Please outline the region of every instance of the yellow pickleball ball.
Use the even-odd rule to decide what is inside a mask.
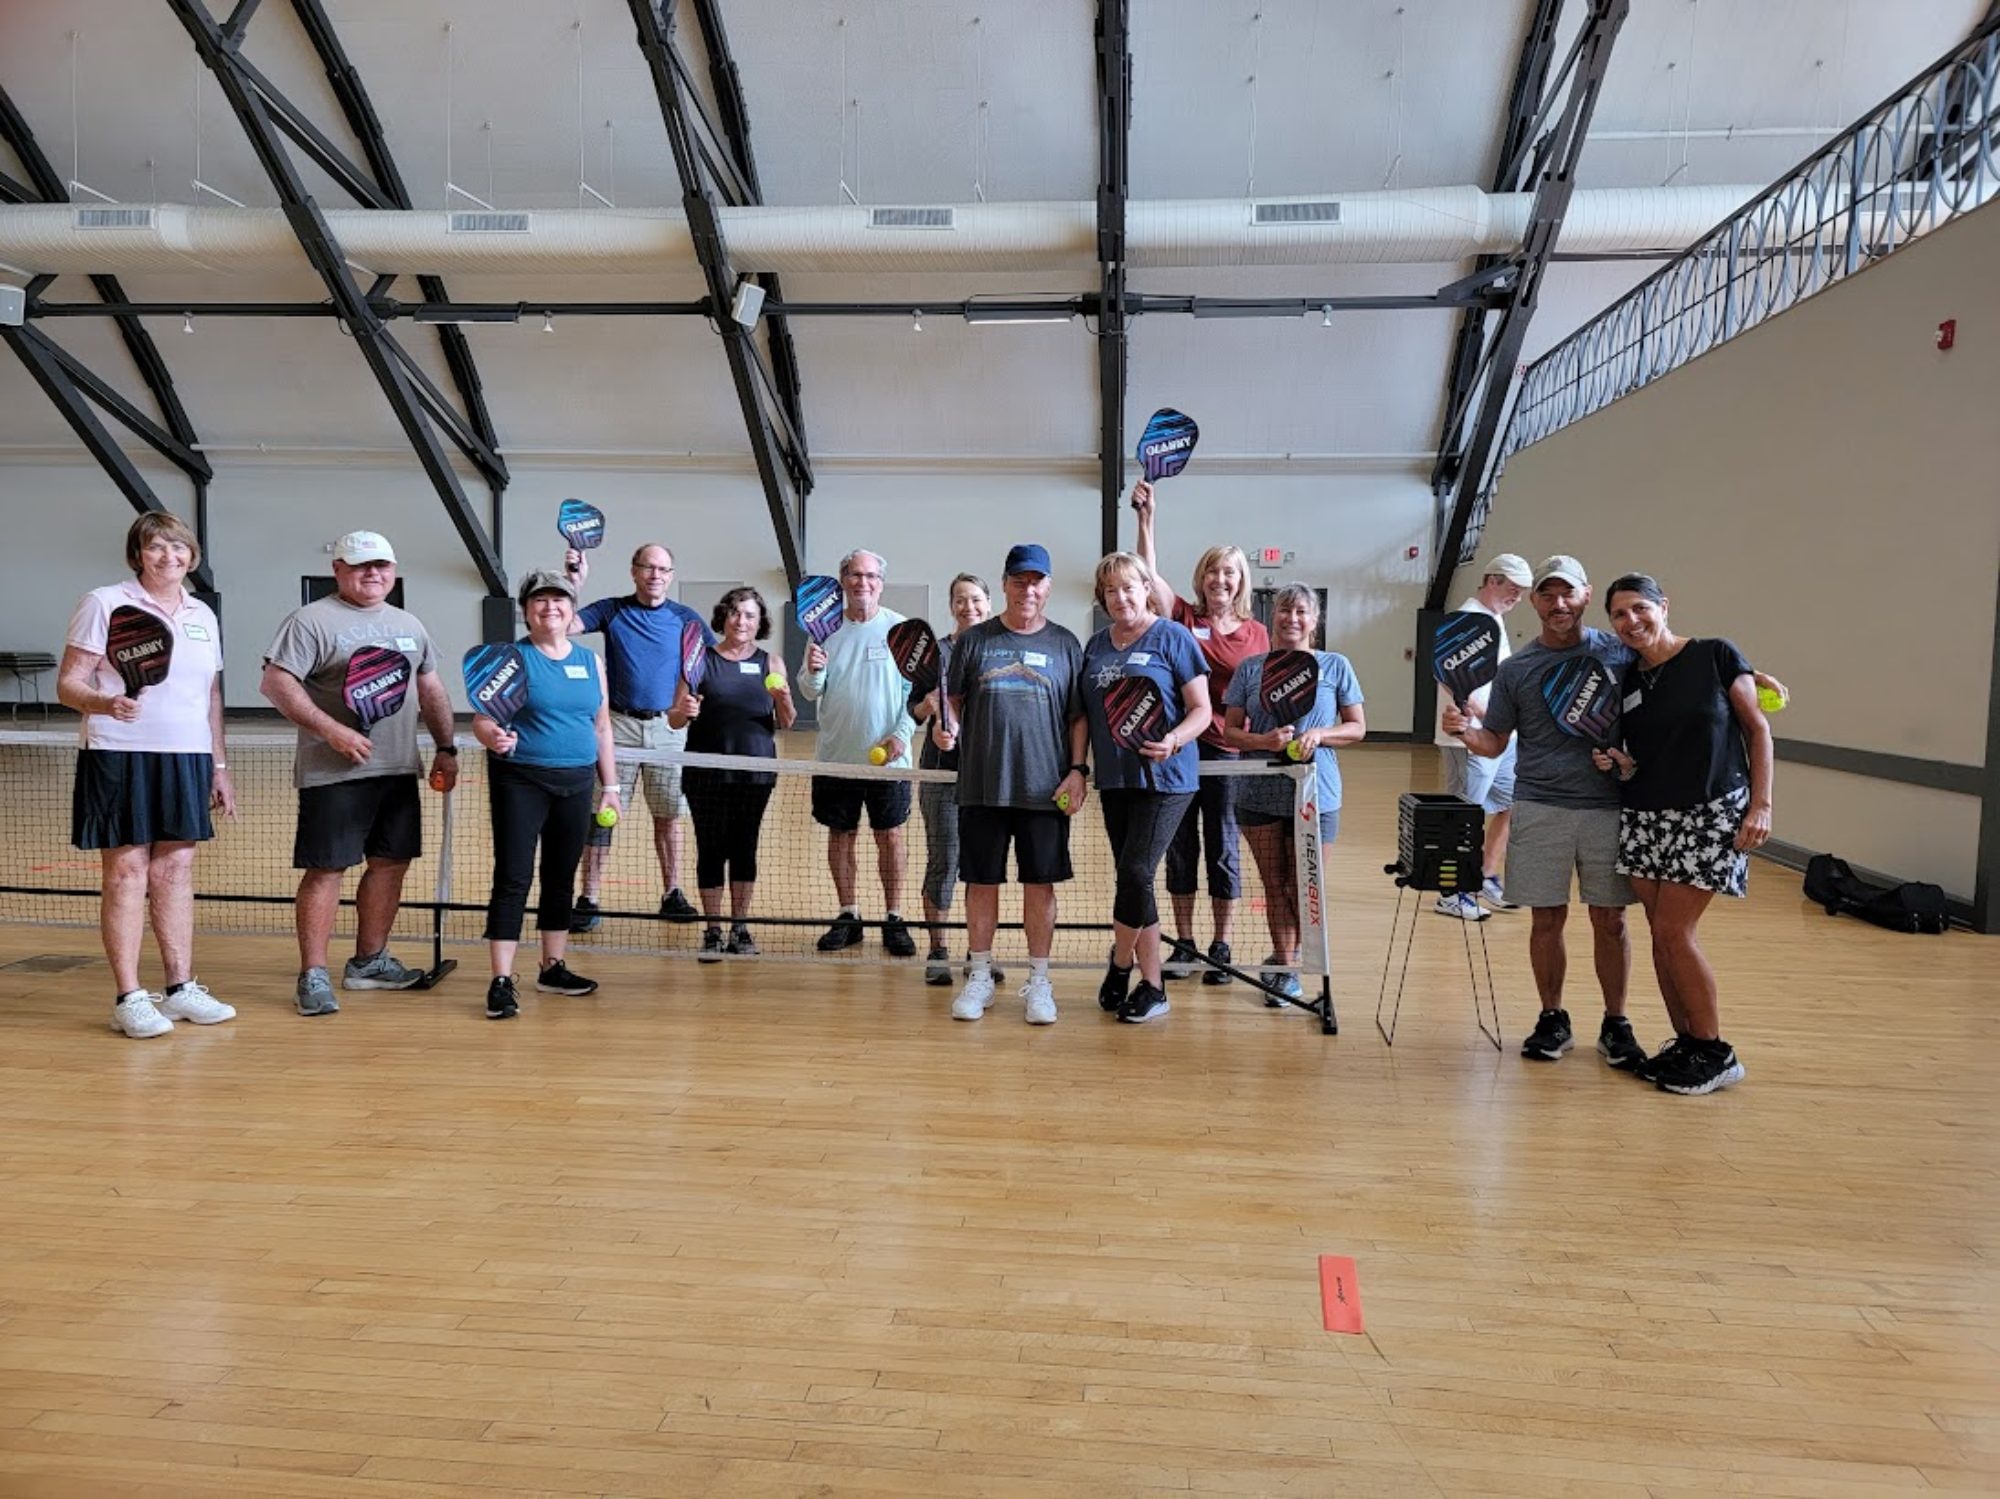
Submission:
[[[870,748],[868,755],[870,765],[879,766],[885,765],[888,758],[887,750],[880,745]]]
[[[598,809],[595,814],[595,821],[599,826],[607,828],[615,826],[619,819],[619,815],[615,807],[607,805]]]
[[[1071,798],[1068,792],[1060,792],[1056,799],[1058,809],[1067,814],[1071,809]]]
[[[785,679],[781,674],[773,672],[766,675],[763,680],[763,684],[768,691],[776,691],[784,687]]]
[[[1286,757],[1296,762],[1303,760],[1303,746],[1301,741],[1295,739],[1287,742],[1285,749]]]
[[[1758,690],[1758,701],[1761,709],[1768,714],[1782,710],[1787,704],[1787,699],[1774,689],[1761,686]]]

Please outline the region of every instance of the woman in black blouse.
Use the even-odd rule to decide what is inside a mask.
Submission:
[[[719,643],[709,651],[697,694],[683,681],[668,719],[671,727],[689,726],[687,752],[765,758],[776,756],[775,730],[791,728],[797,713],[783,670],[757,642],[768,638],[771,627],[767,605],[755,588],[739,586],[717,602],[710,623]],[[759,952],[746,923],[754,893],[761,826],[777,780],[774,772],[689,766],[683,771],[682,784],[696,832],[698,892],[706,922],[700,961],[717,962],[722,955],[754,956]],[[728,884],[732,932],[725,943],[721,923],[724,882]]]
[[[1773,744],[1750,664],[1729,640],[1678,637],[1669,628],[1667,598],[1652,577],[1632,573],[1611,583],[1606,610],[1620,639],[1638,654],[1622,681],[1624,748],[1596,752],[1599,769],[1617,770],[1623,785],[1617,870],[1630,878],[1648,917],[1656,973],[1676,1037],[1633,1071],[1667,1091],[1687,1095],[1708,1093],[1741,1081],[1746,1072],[1728,1042],[1720,1037],[1717,981],[1696,939],[1696,926],[1716,892],[1740,898],[1746,891],[1748,852],[1769,839],[1772,814]]]

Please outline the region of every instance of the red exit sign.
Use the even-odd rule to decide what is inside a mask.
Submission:
[[[1258,564],[1266,568],[1279,566],[1283,563],[1284,553],[1282,548],[1272,547],[1264,547],[1258,551]]]

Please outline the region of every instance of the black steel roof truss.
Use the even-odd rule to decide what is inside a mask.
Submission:
[[[1106,554],[1117,550],[1125,450],[1124,411],[1129,369],[1129,336],[1126,264],[1126,219],[1129,196],[1129,148],[1132,78],[1128,0],[1100,0],[1095,28],[1098,125],[1097,253],[1100,273],[1097,338],[1100,409],[1100,547]]]
[[[357,285],[334,236],[279,138],[281,132],[297,141],[299,136],[283,127],[272,103],[277,92],[240,55],[241,32],[228,36],[207,11],[205,0],[167,0],[229,103],[280,200],[295,237],[328,292],[333,307],[377,381],[490,594],[507,594],[506,576],[496,546],[475,513],[426,413],[443,400],[398,344]],[[395,206],[372,181],[358,199],[379,206]],[[444,423],[454,441],[465,450],[463,419]],[[485,470],[478,447],[467,452]],[[317,161],[320,156],[301,142],[300,149]],[[478,444],[498,464],[491,444]]]

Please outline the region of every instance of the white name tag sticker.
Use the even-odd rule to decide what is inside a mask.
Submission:
[[[1623,711],[1628,712],[1636,710],[1642,704],[1642,691],[1635,691],[1624,697],[1622,705]]]
[[[1048,657],[1044,653],[1025,651],[1022,655],[1023,664],[1030,667],[1046,667],[1048,663]]]
[[[566,677],[570,679],[588,679],[591,674],[588,665],[564,665],[563,670]]]
[[[1145,666],[1150,664],[1152,660],[1151,654],[1146,652],[1130,652],[1125,659],[1129,666]]]
[[[418,648],[418,643],[414,637],[404,636],[397,636],[394,641],[395,648],[401,651],[415,652]]]
[[[872,645],[867,648],[866,659],[872,662],[884,661],[890,659],[890,651],[886,645]]]
[[[1212,636],[1212,628],[1207,626],[1195,626],[1192,632],[1197,640],[1210,640]]]
[[[759,671],[758,664],[753,660],[745,660],[738,663],[739,674],[757,675]]]
[[[192,623],[186,623],[183,628],[187,639],[206,642],[211,638],[203,625]]]

